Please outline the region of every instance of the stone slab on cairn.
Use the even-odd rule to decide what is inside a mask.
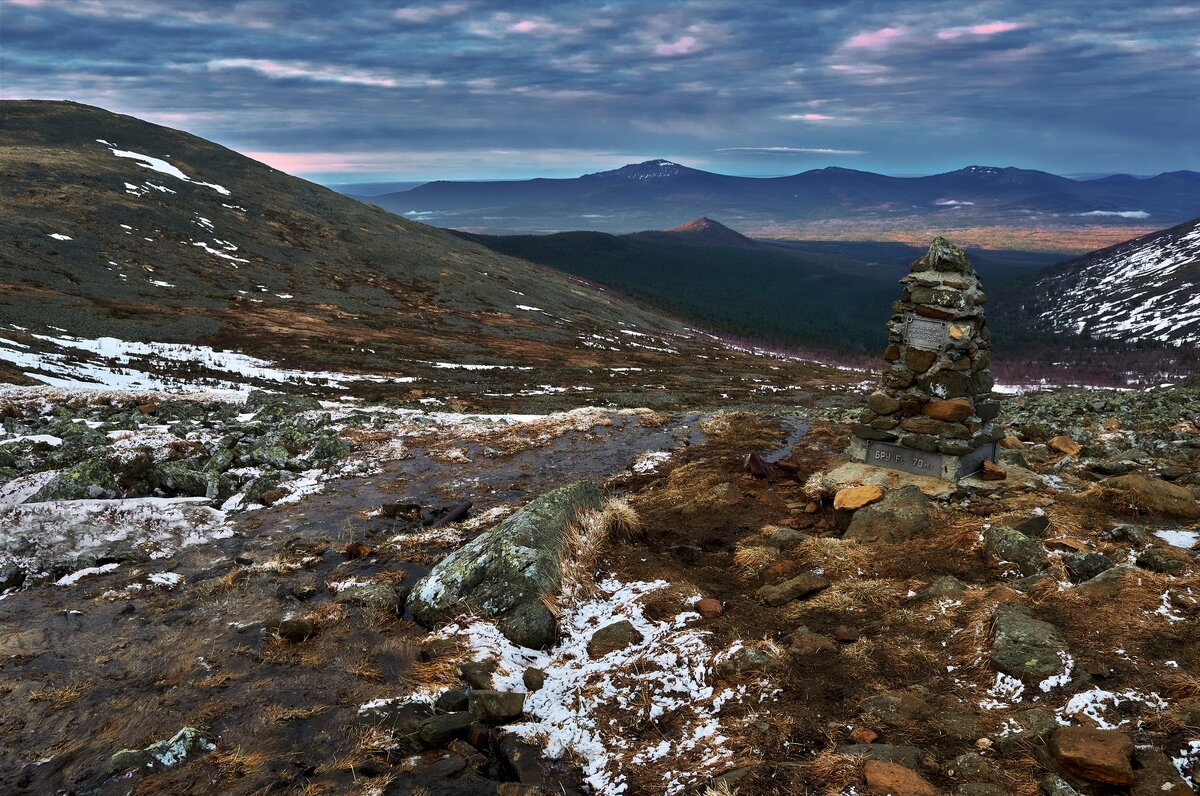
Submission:
[[[859,462],[955,481],[979,470],[985,460],[995,460],[996,442],[1004,435],[992,425],[1001,407],[990,398],[994,382],[988,367],[990,360],[990,340],[983,309],[986,298],[979,279],[963,251],[938,236],[925,255],[911,264],[910,273],[899,281],[904,286],[901,298],[893,304],[894,314],[888,324],[888,345],[883,357],[889,364],[858,423],[854,424],[850,457]]]

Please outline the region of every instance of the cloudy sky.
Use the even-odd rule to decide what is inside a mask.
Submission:
[[[377,2],[334,0],[0,0],[0,93],[5,98],[68,98],[187,130],[317,181],[568,176],[658,157],[724,173],[771,176],[831,165],[900,174],[932,173],[974,164],[1023,166],[1061,173],[1112,172],[1152,173],[1200,166],[1200,3],[1092,0],[1078,2],[861,0],[644,0],[640,2]]]

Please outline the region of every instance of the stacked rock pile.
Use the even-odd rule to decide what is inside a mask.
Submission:
[[[992,424],[1001,407],[989,398],[994,382],[989,371],[990,341],[983,310],[986,299],[979,280],[964,252],[938,236],[925,255],[913,263],[909,274],[900,280],[904,287],[901,298],[893,304],[894,314],[888,324],[889,340],[884,356],[889,365],[854,430],[851,456],[857,460],[933,475],[954,480],[979,467],[984,459],[994,458],[994,442],[1003,436]]]

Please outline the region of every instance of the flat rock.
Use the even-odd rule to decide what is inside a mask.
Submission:
[[[1082,446],[1068,435],[1060,435],[1054,437],[1047,442],[1047,446],[1052,450],[1065,455],[1076,457],[1082,450]]]
[[[1188,489],[1180,485],[1157,479],[1132,474],[1110,478],[1104,482],[1106,486],[1127,494],[1129,501],[1133,507],[1151,514],[1179,517],[1186,519],[1200,519],[1200,504]]]
[[[864,771],[868,794],[875,794],[879,796],[939,796],[939,790],[933,786],[916,772],[900,764],[873,759],[867,761]]]
[[[847,755],[862,756],[872,760],[891,763],[895,763],[912,768],[918,767],[922,756],[921,750],[911,746],[886,744],[844,744],[837,747],[837,753]]]
[[[424,719],[415,732],[425,746],[432,748],[444,746],[455,738],[464,737],[468,728],[474,719],[471,713],[464,711],[442,714]]]
[[[891,543],[905,541],[924,531],[930,524],[928,499],[916,486],[906,486],[888,493],[882,501],[865,507],[855,512],[843,538],[866,543]]]
[[[838,490],[834,500],[834,508],[838,510],[848,510],[852,511],[882,500],[884,496],[883,489],[876,485],[848,487]]]
[[[1085,727],[1062,727],[1050,738],[1049,751],[1068,774],[1087,781],[1114,785],[1127,786],[1134,784],[1132,761],[1134,750],[1132,741],[1125,734],[1110,730],[1101,730]]]
[[[834,640],[824,635],[813,632],[806,627],[802,627],[792,634],[790,649],[793,654],[800,656],[810,656],[822,653],[831,653],[836,651],[837,645]]]
[[[922,407],[923,414],[937,420],[947,422],[959,422],[971,416],[974,412],[974,405],[969,399],[961,398],[930,401]]]
[[[906,486],[915,486],[928,497],[934,499],[949,497],[956,489],[954,484],[939,478],[916,475],[857,462],[850,462],[839,466],[825,474],[824,480],[836,489],[847,486],[862,485],[875,485],[881,487],[886,493]]]
[[[1049,623],[1033,618],[1023,606],[1006,604],[997,607],[993,619],[994,630],[991,652],[989,658],[993,666],[999,671],[1027,682],[1040,681],[1062,672],[1063,664],[1061,656],[1067,653],[1068,648],[1062,633]]]

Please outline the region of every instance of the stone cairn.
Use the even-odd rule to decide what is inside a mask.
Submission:
[[[989,398],[994,382],[988,369],[990,340],[982,308],[986,300],[978,277],[963,251],[938,236],[925,255],[913,263],[909,274],[899,281],[904,286],[901,298],[893,304],[894,314],[888,324],[889,342],[883,358],[890,364],[854,428],[850,456],[857,461],[954,480],[978,470],[986,459],[995,460],[995,441],[1004,436],[991,425],[1001,406]]]

